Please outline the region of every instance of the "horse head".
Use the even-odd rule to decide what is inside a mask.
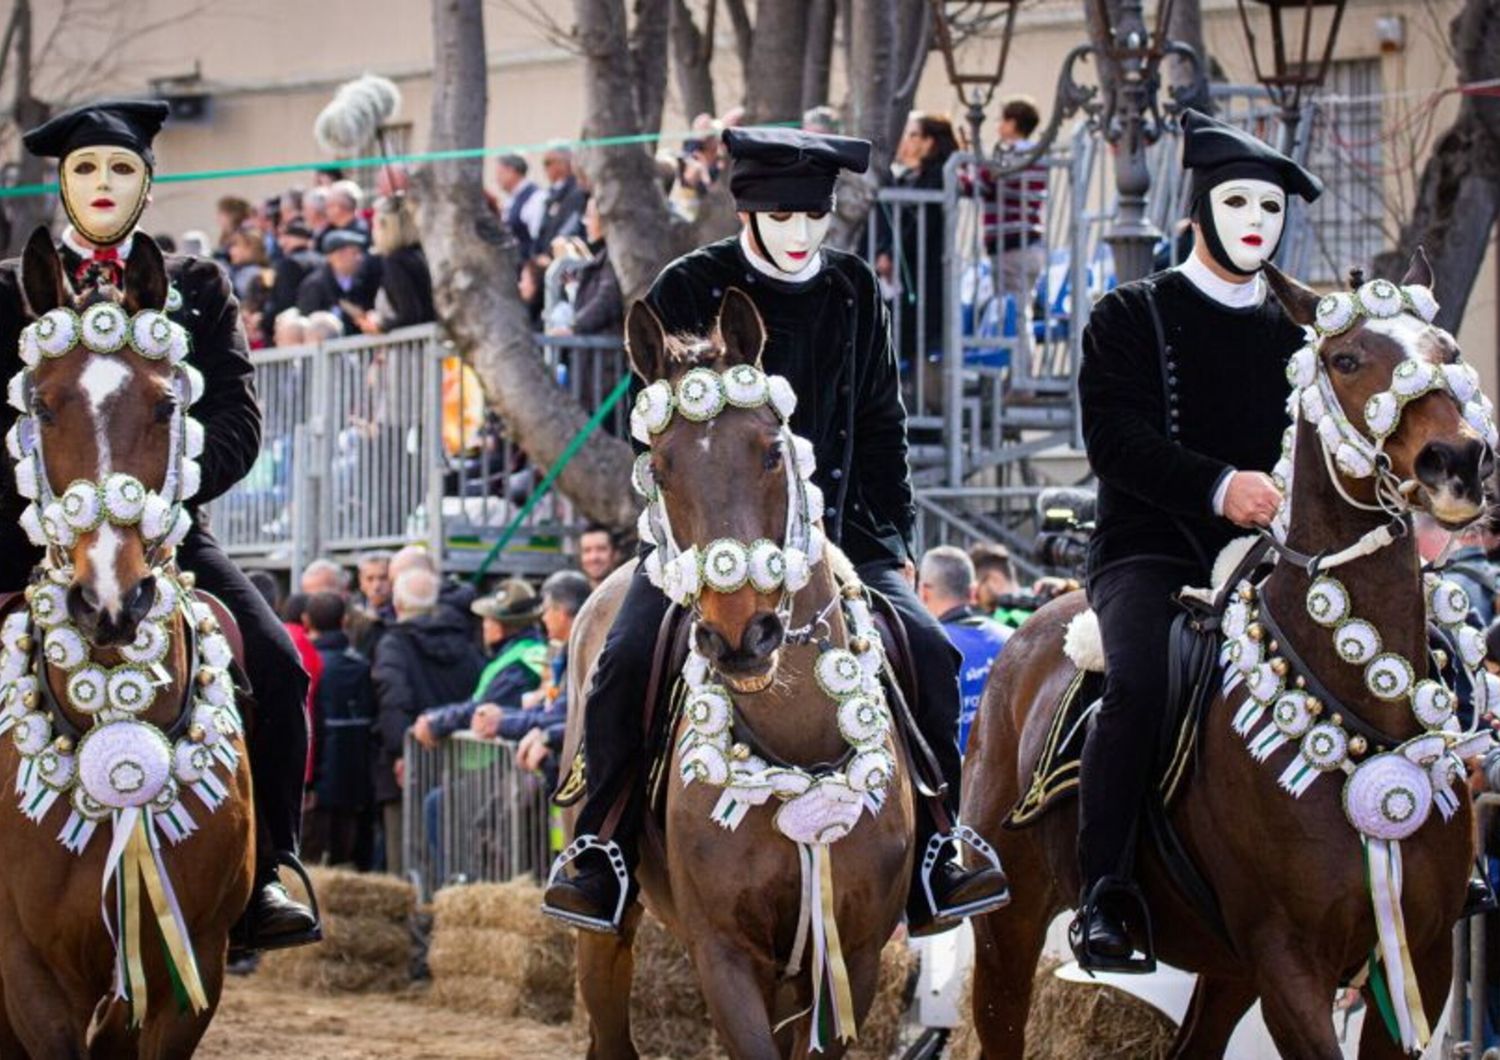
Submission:
[[[1314,343],[1294,357],[1290,372],[1301,393],[1303,418],[1315,421],[1331,466],[1337,471],[1346,497],[1358,479],[1374,479],[1374,498],[1388,509],[1410,506],[1425,510],[1450,530],[1466,526],[1485,513],[1485,484],[1494,470],[1494,438],[1489,401],[1480,393],[1477,373],[1463,363],[1454,336],[1431,322],[1438,308],[1430,290],[1432,276],[1425,254],[1418,248],[1400,285],[1384,280],[1372,280],[1353,291],[1322,296],[1267,264],[1266,273],[1272,288],[1294,322],[1310,330]]]
[[[627,319],[627,345],[633,369],[649,384],[639,397],[632,418],[632,431],[651,448],[637,463],[637,486],[650,501],[641,521],[642,536],[659,547],[647,559],[647,571],[675,601],[696,607],[695,644],[702,655],[743,692],[769,684],[786,636],[790,597],[804,584],[821,551],[821,532],[814,524],[822,502],[810,480],[812,448],[792,435],[786,424],[795,400],[785,379],[763,375],[759,363],[767,332],[752,300],[741,291],[731,288],[724,296],[712,334],[706,337],[669,336],[650,307],[638,301]]]
[[[179,542],[191,522],[180,502],[196,490],[198,471],[193,450],[201,450],[202,436],[183,412],[201,386],[201,376],[181,362],[187,352],[187,334],[163,313],[170,288],[161,251],[148,236],[136,235],[124,273],[122,292],[106,286],[75,295],[46,229],[37,229],[23,251],[23,289],[36,321],[22,333],[21,352],[26,368],[11,382],[10,401],[20,414],[8,444],[15,463],[18,490],[32,502],[21,522],[34,542],[47,548],[53,569],[69,572],[65,605],[83,637],[100,646],[128,644],[156,601],[155,561]]]

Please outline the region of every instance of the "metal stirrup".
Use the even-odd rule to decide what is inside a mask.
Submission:
[[[622,850],[616,841],[600,841],[596,835],[578,835],[554,860],[546,884],[549,889],[560,879],[565,868],[587,851],[597,851],[605,856],[617,880],[618,897],[612,919],[590,917],[568,910],[555,908],[544,903],[541,910],[544,914],[579,928],[600,933],[617,934],[620,929],[629,889],[629,875]]]
[[[1001,907],[1010,901],[1009,889],[998,895],[979,899],[944,909],[938,909],[932,888],[932,876],[939,862],[942,849],[950,842],[967,846],[989,862],[990,866],[998,872],[1003,872],[999,856],[993,846],[968,825],[958,825],[949,832],[934,834],[929,840],[923,854],[921,869],[922,884],[928,906],[937,921],[962,920]]]

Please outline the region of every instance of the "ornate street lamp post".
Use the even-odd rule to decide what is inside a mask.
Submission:
[[[1080,44],[1067,55],[1060,71],[1053,110],[1047,127],[1027,150],[1007,152],[988,165],[997,178],[1024,170],[1049,150],[1064,120],[1082,110],[1095,130],[1114,147],[1118,209],[1105,239],[1113,250],[1116,275],[1121,282],[1147,275],[1151,270],[1153,249],[1161,234],[1146,216],[1146,197],[1151,185],[1145,150],[1159,139],[1166,125],[1160,102],[1161,66],[1167,56],[1176,56],[1191,64],[1195,76],[1188,85],[1173,87],[1165,107],[1168,118],[1207,95],[1200,61],[1190,45],[1168,40],[1165,32],[1173,0],[1160,0],[1153,29],[1146,26],[1142,0],[1121,0],[1115,12],[1106,0],[1087,0],[1103,33],[1100,45]],[[1019,0],[930,0],[936,24],[935,41],[944,56],[950,80],[962,99],[970,91],[968,119],[976,134],[1005,70]],[[960,35],[985,27],[981,20],[988,14],[988,24],[1003,23],[999,60],[994,72],[972,73],[961,68],[955,53]],[[1088,57],[1108,72],[1097,87],[1080,85],[1072,75],[1076,63]]]
[[[1256,77],[1281,111],[1281,151],[1290,156],[1295,149],[1304,93],[1324,84],[1347,0],[1237,0],[1239,10]],[[1271,44],[1269,56],[1263,57],[1248,8],[1252,3],[1267,10],[1270,22]]]

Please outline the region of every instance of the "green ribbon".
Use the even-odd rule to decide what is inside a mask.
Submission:
[[[571,440],[554,462],[541,482],[507,526],[481,562],[472,579],[475,585],[480,583],[494,560],[515,535],[526,518],[547,493],[570,461],[580,451],[584,444],[629,389],[632,376],[627,372],[594,412],[587,423]]]

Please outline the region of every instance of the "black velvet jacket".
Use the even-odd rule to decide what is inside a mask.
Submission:
[[[825,530],[856,564],[885,560],[900,562],[908,559],[915,512],[907,458],[906,423],[888,317],[872,269],[856,256],[824,247],[824,270],[808,283],[793,285],[769,277],[751,267],[736,236],[702,247],[667,266],[646,297],[671,333],[704,334],[712,329],[725,291],[736,286],[751,296],[768,330],[761,364],[766,373],[786,376],[799,400],[790,427],[813,443],[818,467],[814,478],[827,499]]]
[[[1096,303],[1084,332],[1079,384],[1084,437],[1090,464],[1099,480],[1098,525],[1090,548],[1090,573],[1139,557],[1168,558],[1209,568],[1220,549],[1242,531],[1213,512],[1213,496],[1222,478],[1232,470],[1270,470],[1279,456],[1289,390],[1284,365],[1304,340],[1272,295],[1257,307],[1235,310],[1209,299],[1178,271],[1169,271],[1118,287]],[[1160,351],[1147,300],[1148,285],[1152,286],[1165,340]]]
[[[255,395],[252,364],[236,301],[224,271],[212,260],[169,254],[164,261],[172,284],[182,297],[182,307],[168,315],[188,331],[192,340],[189,361],[204,374],[204,396],[190,411],[205,428],[205,449],[200,459],[202,483],[190,506],[193,510],[223,494],[248,473],[260,453],[261,413]],[[17,494],[8,464],[0,474],[0,590],[20,587],[42,555],[17,524],[21,512],[28,502]],[[0,262],[0,381],[7,381],[23,367],[19,358],[19,332],[31,319],[20,286],[19,259]],[[81,260],[66,246],[59,249],[69,276],[75,275]],[[0,434],[8,430],[18,414],[8,404],[0,408]]]

